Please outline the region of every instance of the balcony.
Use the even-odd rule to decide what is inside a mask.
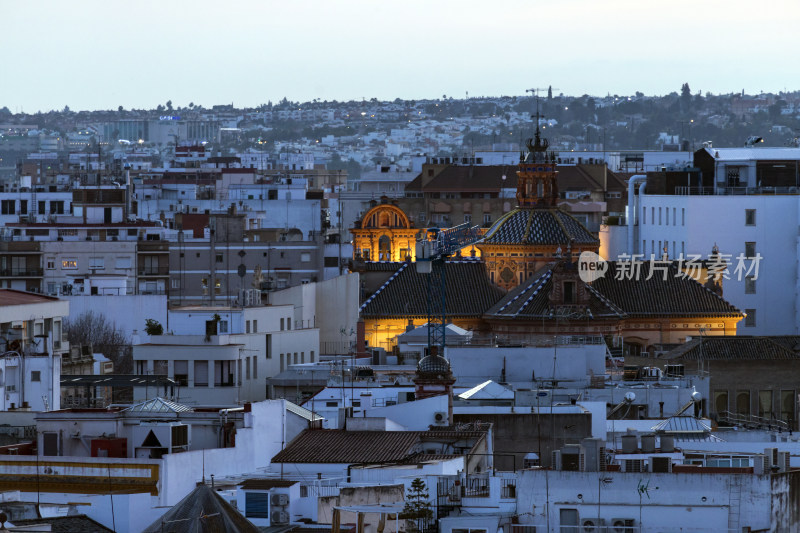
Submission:
[[[43,268],[37,268],[17,269],[13,268],[11,269],[4,269],[0,270],[0,277],[43,277]]]
[[[164,265],[164,266],[153,267],[139,268],[138,273],[139,277],[156,276],[168,276],[170,271],[169,266]]]

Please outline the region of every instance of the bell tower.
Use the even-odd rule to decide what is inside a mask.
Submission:
[[[520,208],[532,208],[541,207],[552,208],[557,206],[558,198],[557,169],[555,153],[548,150],[549,144],[547,139],[542,138],[537,122],[537,126],[534,139],[528,139],[526,145],[528,149],[527,153],[521,153],[517,174],[518,176],[516,197]],[[537,121],[539,116],[537,112]]]

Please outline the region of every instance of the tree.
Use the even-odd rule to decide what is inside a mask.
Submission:
[[[425,482],[420,478],[415,478],[411,484],[407,491],[406,499],[402,515],[405,519],[415,521],[412,525],[415,526],[417,531],[422,531],[433,517],[428,491]]]
[[[684,111],[688,110],[690,108],[692,101],[692,95],[691,90],[688,83],[684,83],[681,88],[681,92],[680,97],[681,101],[681,105]]]
[[[92,345],[94,352],[101,353],[114,363],[115,373],[131,373],[133,368],[132,361],[132,350],[130,342],[122,330],[117,328],[116,324],[107,320],[104,315],[87,310],[76,318],[65,322],[64,330],[70,345]]]
[[[166,102],[166,109],[170,112],[174,111],[173,110],[173,107],[171,99]]]
[[[119,106],[118,107],[118,112],[121,113],[124,111],[124,107],[121,105]]]
[[[149,335],[163,335],[163,327],[157,320],[147,318],[145,325],[145,332]]]
[[[552,100],[553,96],[552,91],[552,85],[548,86],[547,99],[548,100]]]

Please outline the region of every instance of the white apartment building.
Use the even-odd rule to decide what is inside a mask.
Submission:
[[[266,379],[283,371],[290,363],[317,362],[319,355],[319,330],[310,321],[296,320],[294,306],[290,305],[226,307],[189,306],[168,311],[168,334],[148,337],[139,343],[134,339],[134,370],[137,375],[166,375],[177,383],[176,390],[172,391],[176,400],[193,405],[235,405],[250,401],[260,401],[267,397]],[[134,393],[135,400],[143,400],[156,392],[139,386]]]
[[[646,259],[652,254],[659,258],[666,247],[670,259],[699,255],[706,260],[716,245],[721,254],[729,254],[729,279],[723,280],[723,297],[748,315],[739,325],[739,334],[757,335],[796,334],[800,325],[797,318],[800,301],[798,294],[798,269],[797,262],[800,252],[797,227],[800,223],[800,196],[794,195],[643,195],[637,208],[639,232],[632,253],[643,254]],[[759,256],[757,272],[736,271],[739,256],[747,258]],[[744,263],[748,270],[754,262],[748,259]]]
[[[61,356],[70,349],[63,337],[63,320],[69,313],[69,302],[52,297],[0,288],[0,347],[0,405],[3,411],[18,409],[28,409],[34,411],[56,410],[60,408]]]

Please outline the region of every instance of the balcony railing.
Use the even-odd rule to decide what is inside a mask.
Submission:
[[[168,266],[159,266],[157,267],[140,268],[138,272],[139,272],[139,276],[162,276],[169,275],[170,270]]]
[[[5,277],[43,277],[43,268],[37,268],[17,269],[11,268],[13,269],[0,269],[0,276]]]

